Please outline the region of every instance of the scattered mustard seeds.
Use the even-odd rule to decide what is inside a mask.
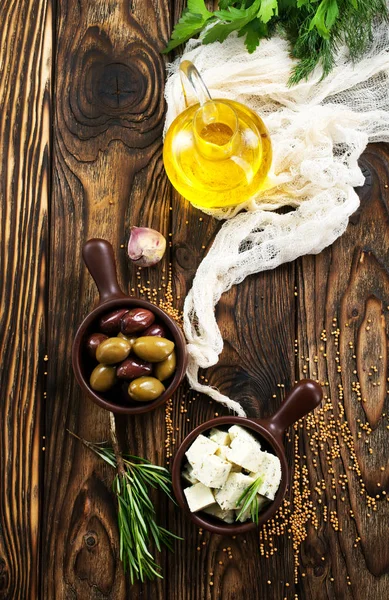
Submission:
[[[334,317],[330,331],[323,329],[320,335],[320,348],[313,356],[312,362],[315,370],[311,372],[310,357],[301,355],[303,376],[313,376],[324,389],[324,399],[321,407],[294,425],[286,437],[286,442],[292,444],[294,455],[289,495],[273,518],[259,529],[259,550],[261,557],[270,558],[278,551],[276,543],[277,538],[287,536],[292,542],[294,561],[294,580],[297,585],[300,568],[300,548],[308,536],[308,530],[313,527],[317,531],[326,523],[337,532],[342,532],[340,521],[344,527],[346,518],[344,513],[340,516],[337,504],[339,499],[343,503],[346,498],[345,493],[349,486],[359,486],[360,501],[364,502],[368,511],[377,512],[377,501],[389,498],[385,490],[381,490],[373,497],[367,493],[358,461],[355,444],[362,442],[368,444],[372,430],[368,422],[357,419],[355,424],[359,429],[354,437],[347,421],[343,402],[344,396],[342,369],[340,363],[341,332]],[[138,286],[138,293],[160,307],[182,326],[182,312],[175,308],[172,287],[172,270],[169,264],[165,285],[157,289],[149,288],[149,281]],[[166,431],[165,449],[168,462],[172,454],[172,447],[175,443],[174,432],[180,430],[179,424],[173,422],[174,416],[187,413],[187,406],[200,395],[189,390],[183,396],[179,411],[173,412],[172,399],[166,403],[165,427]],[[350,383],[351,395],[357,402],[366,402],[368,398],[362,397],[357,367],[351,371]],[[339,377],[335,392],[330,397],[328,375],[330,359],[335,363],[335,376]],[[369,365],[371,378],[379,373],[376,365]],[[354,512],[350,509],[347,516],[352,524],[355,519]],[[297,357],[299,353],[298,340],[294,340],[294,353]],[[233,559],[231,549],[223,548],[229,559]],[[348,341],[349,352],[355,352],[353,341]],[[361,539],[357,534],[354,541],[354,548],[358,547]],[[352,333],[350,324],[346,323],[348,337]],[[285,386],[280,383],[276,385],[282,391]],[[327,463],[327,468],[320,468],[320,463]],[[373,454],[373,449],[369,446],[368,454]],[[366,517],[372,517],[371,512],[366,512]],[[381,483],[377,481],[377,488],[381,488]],[[223,566],[223,561],[219,559],[218,564]],[[201,379],[209,383],[202,374]],[[384,471],[386,467],[380,467],[380,471]],[[358,357],[353,353],[352,360]],[[300,573],[304,578],[306,573]]]

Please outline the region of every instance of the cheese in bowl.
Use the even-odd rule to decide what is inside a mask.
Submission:
[[[227,523],[242,522],[253,519],[274,499],[281,480],[281,466],[279,458],[273,454],[262,449],[259,440],[247,429],[238,425],[234,425],[225,430],[215,428],[211,429],[208,436],[200,434],[186,452],[187,462],[182,472],[183,479],[189,484],[184,491],[190,512],[203,512]]]

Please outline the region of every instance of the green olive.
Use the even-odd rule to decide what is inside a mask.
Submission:
[[[131,344],[127,340],[117,337],[112,337],[104,341],[97,347],[96,354],[96,358],[98,362],[105,364],[114,364],[122,361],[126,359],[129,354],[131,350]]]
[[[92,372],[90,378],[90,385],[92,389],[98,392],[105,392],[109,390],[116,382],[116,370],[114,367],[98,364]]]
[[[174,343],[166,338],[154,336],[142,336],[137,339],[134,344],[132,350],[140,358],[149,362],[160,362],[165,360],[174,350]]]
[[[156,364],[154,369],[154,373],[157,378],[161,381],[165,380],[172,376],[176,368],[176,354],[174,350],[165,360]]]
[[[118,333],[117,337],[121,338],[129,342],[132,349],[132,347],[135,342],[137,338],[135,337],[127,336],[121,332],[119,333]]]
[[[157,379],[153,377],[143,376],[132,381],[129,386],[128,393],[132,400],[140,402],[148,402],[157,399],[165,390],[164,385]]]

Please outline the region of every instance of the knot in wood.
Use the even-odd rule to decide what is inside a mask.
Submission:
[[[323,566],[319,565],[320,566],[315,566],[313,571],[314,571],[315,578],[316,577],[322,577],[324,573],[325,570]]]
[[[124,43],[122,39],[111,35],[103,24],[99,27],[93,26],[87,29],[82,36],[77,38],[77,45],[71,68],[65,68],[57,89],[58,102],[62,107],[60,111],[62,121],[58,126],[64,129],[68,151],[75,155],[81,160],[94,161],[100,151],[104,151],[110,144],[113,139],[120,140],[135,154],[137,149],[145,149],[152,145],[162,134],[164,111],[163,86],[165,75],[163,58],[157,50],[146,38],[139,36]]]
[[[87,548],[87,549],[91,549],[95,547],[98,543],[98,538],[96,533],[92,531],[88,531],[84,536],[84,541]]]
[[[106,107],[115,110],[125,110],[135,104],[138,104],[144,96],[147,83],[146,79],[139,70],[130,66],[119,63],[112,63],[104,66],[101,70],[97,83],[97,96]]]
[[[198,262],[197,256],[197,252],[194,252],[187,244],[183,243],[184,244],[178,244],[175,251],[175,255],[177,262],[182,269],[187,270],[195,270],[197,266]]]

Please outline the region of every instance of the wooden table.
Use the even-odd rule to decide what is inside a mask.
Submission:
[[[95,442],[108,439],[109,415],[82,396],[75,382],[70,361],[72,340],[77,326],[96,301],[96,289],[81,261],[82,243],[93,235],[112,241],[118,260],[119,278],[123,288],[139,293],[135,269],[127,262],[125,248],[131,224],[150,226],[163,232],[171,242],[165,261],[142,276],[142,284],[161,288],[162,269],[171,262],[176,307],[181,307],[194,274],[221,224],[190,207],[170,188],[161,161],[165,59],[160,53],[184,4],[167,0],[57,0],[4,0],[0,8],[0,178],[1,222],[0,543],[0,599],[104,599],[225,600],[340,599],[383,600],[389,597],[388,491],[387,340],[389,321],[389,155],[387,146],[369,147],[362,159],[367,182],[360,191],[361,207],[351,219],[346,234],[317,257],[309,256],[271,272],[252,277],[225,295],[217,310],[226,347],[218,365],[203,375],[222,390],[241,400],[250,415],[268,415],[279,405],[284,391],[299,377],[310,375],[324,384],[327,408],[310,425],[291,430],[287,441],[288,457],[294,468],[294,499],[304,487],[311,492],[300,500],[316,517],[305,525],[305,538],[294,548],[300,527],[298,515],[279,538],[265,543],[262,557],[258,533],[231,539],[199,533],[175,506],[160,504],[160,520],[186,540],[176,544],[176,553],[161,555],[165,580],[130,587],[119,560],[115,505],[110,488],[114,472],[67,433],[67,428]],[[165,410],[118,422],[121,440],[130,450],[163,465],[165,461]],[[174,397],[172,415],[177,444],[193,426],[223,411],[206,397],[198,398],[184,386]],[[333,436],[328,442],[322,436],[331,413]],[[368,509],[367,495],[377,501]],[[295,553],[299,562],[295,584]],[[347,446],[354,440],[355,456]]]

